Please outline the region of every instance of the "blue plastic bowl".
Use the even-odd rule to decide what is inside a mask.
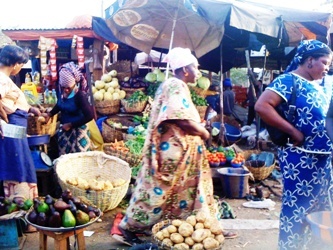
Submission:
[[[235,168],[239,168],[242,167],[243,164],[241,163],[236,164],[236,163],[231,162],[231,166]]]
[[[225,131],[226,129],[225,139],[229,142],[236,142],[241,139],[242,135],[241,130],[238,128],[234,126],[224,123]],[[213,122],[211,126],[220,130],[221,124],[220,122]]]

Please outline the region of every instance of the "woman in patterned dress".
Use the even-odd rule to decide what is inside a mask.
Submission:
[[[312,243],[312,237],[308,234],[309,230],[306,221],[306,215],[314,211],[329,210],[328,189],[331,184],[332,167],[331,162],[332,143],[328,134],[333,132],[325,129],[325,119],[331,100],[332,86],[323,86],[316,81],[322,79],[327,73],[332,60],[332,52],[326,44],[316,40],[305,40],[300,43],[294,58],[284,73],[275,79],[265,90],[256,103],[255,109],[264,122],[289,134],[291,138],[291,143],[278,148],[278,157],[283,177],[283,187],[282,208],[280,216],[279,249],[307,249]],[[274,108],[282,102],[291,99],[293,80],[296,80],[296,110],[293,125],[278,115]]]
[[[86,82],[84,77],[78,66],[71,62],[61,65],[59,72],[59,83],[61,90],[60,97],[57,101],[57,103],[48,115],[47,121],[51,117],[60,112],[61,116],[60,120],[61,128],[58,133],[58,141],[59,155],[78,152],[85,152],[91,150],[90,133],[87,123],[93,119],[93,111],[85,93],[79,85]]]
[[[209,137],[209,133],[200,122],[200,117],[192,101],[187,83],[194,82],[200,76],[197,59],[192,55],[189,49],[175,48],[168,53],[166,59],[174,73],[175,77],[170,78],[161,84],[156,93],[152,107],[143,154],[143,165],[138,175],[135,188],[125,215],[120,224],[119,229],[125,238],[126,242],[131,244],[141,242],[132,232],[150,232],[152,226],[166,218],[184,218],[188,216],[195,210],[201,210],[217,216],[216,205],[213,194],[213,187],[210,169],[207,159],[204,141]]]

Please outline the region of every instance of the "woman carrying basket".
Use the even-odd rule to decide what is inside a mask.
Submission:
[[[135,188],[125,215],[119,226],[122,236],[114,235],[114,238],[130,245],[142,242],[136,237],[135,232],[145,232],[149,234],[153,225],[166,218],[184,218],[188,216],[194,211],[203,211],[217,218],[217,205],[213,193],[213,184],[204,141],[209,138],[209,133],[201,123],[200,116],[192,101],[187,83],[195,82],[199,75],[198,62],[189,49],[179,48],[173,48],[165,58],[174,72],[175,77],[170,78],[161,84],[156,93],[152,107],[143,153],[143,165],[138,175]]]

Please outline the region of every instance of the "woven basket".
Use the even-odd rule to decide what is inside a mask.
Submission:
[[[41,135],[48,134],[53,137],[56,131],[58,114],[57,114],[52,117],[51,117],[47,123],[43,123],[38,121],[38,117],[34,116],[28,116],[27,134],[30,135]]]
[[[248,160],[250,161],[245,161],[244,166],[247,167],[252,174],[255,180],[263,180],[265,179],[271,174],[275,167],[275,162],[270,166],[266,166],[264,161],[256,160]]]
[[[120,100],[109,100],[105,101],[96,101],[95,104],[95,108],[98,113],[102,115],[109,115],[118,113],[120,109]]]
[[[60,185],[63,190],[68,189],[72,192],[73,196],[83,196],[102,211],[107,211],[116,208],[127,193],[131,177],[131,170],[128,163],[116,157],[108,155],[99,151],[93,151],[89,152],[84,152],[67,154],[62,156],[55,160],[55,166],[54,166],[58,179]],[[98,191],[81,189],[76,186],[70,185],[65,181],[72,177],[80,177],[86,180],[96,179],[113,181],[120,178],[126,180],[125,184],[122,185],[109,190]]]
[[[116,77],[117,77],[119,81],[124,81],[126,77],[131,77],[131,72],[118,72]]]
[[[117,157],[125,161],[129,164],[130,167],[134,167],[139,165],[141,162],[141,156],[132,154],[131,152],[125,152],[111,148],[110,143],[104,143],[103,146],[103,150],[106,154]]]
[[[196,110],[197,109],[201,119],[204,119],[205,118],[205,114],[208,106],[196,106]]]
[[[120,88],[126,92],[126,97],[124,98],[128,98],[136,91],[140,91],[145,92],[145,88],[130,88],[122,87]]]
[[[205,90],[198,87],[191,87],[189,88],[193,90],[197,93],[196,94],[202,97],[206,97],[210,95],[214,95],[219,94],[218,92],[210,90]]]
[[[157,244],[158,245],[158,249],[165,250],[172,250],[176,248],[172,247],[171,247],[164,244],[158,239],[156,237],[157,232],[158,232],[164,228],[165,228],[170,225],[171,225],[171,220],[164,220],[156,224],[152,227],[152,238],[153,242]],[[213,250],[222,249],[222,247],[223,243],[218,247],[210,250]]]
[[[147,103],[147,101],[136,102],[134,103],[129,103],[126,99],[122,99],[121,102],[122,105],[125,111],[125,112],[130,113],[135,113],[142,112],[144,109]]]
[[[102,124],[102,136],[105,142],[107,143],[124,140],[123,135],[127,130],[129,126],[134,126],[134,122],[131,119],[133,118],[127,117],[116,116],[105,119]],[[117,128],[109,124],[113,122],[114,123],[121,123],[123,127],[121,128]]]

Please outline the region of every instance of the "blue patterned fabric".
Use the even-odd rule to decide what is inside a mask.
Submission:
[[[308,54],[324,48],[329,48],[327,45],[317,40],[303,40],[305,41],[301,41],[298,47],[295,55],[293,59],[286,69],[284,73],[287,73],[297,69],[297,68],[304,56]]]
[[[314,82],[312,83],[294,74],[297,88],[296,111],[294,126],[304,134],[305,140],[303,147],[293,147],[287,146],[278,148],[278,156],[281,169],[283,176],[283,188],[282,207],[280,217],[279,249],[303,249],[311,243],[311,237],[305,233],[307,227],[305,216],[309,213],[316,211],[329,210],[328,193],[328,188],[332,181],[332,171],[331,158],[332,144],[327,134],[325,126],[325,119],[331,98],[328,93],[332,91],[326,91],[324,87]],[[293,78],[291,73],[278,76],[267,88],[278,94],[286,101],[290,99],[293,85]]]

